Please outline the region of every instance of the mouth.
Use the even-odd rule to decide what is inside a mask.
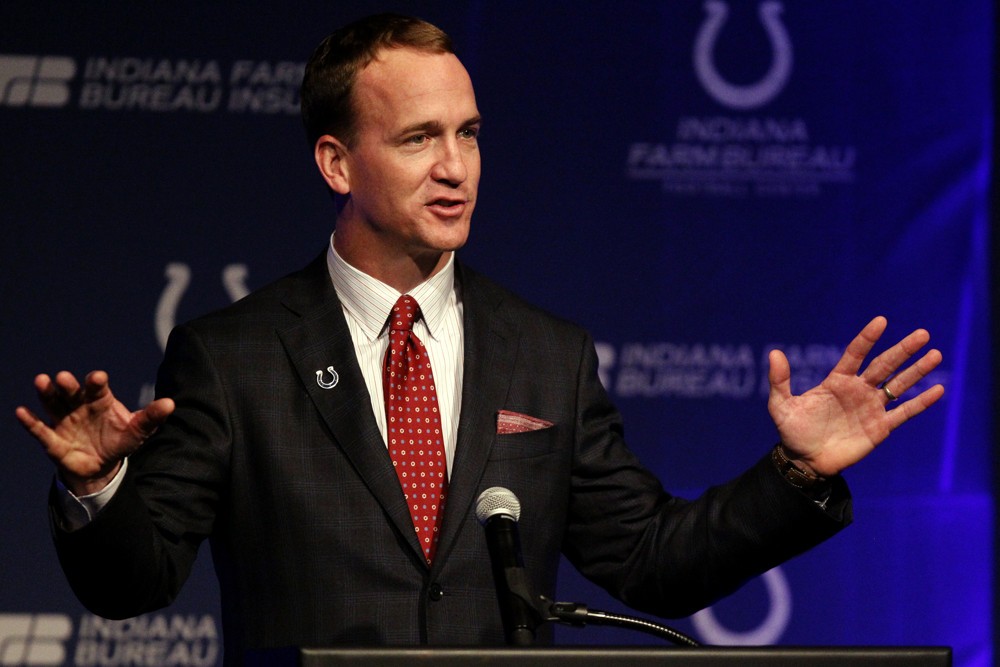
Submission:
[[[464,198],[443,197],[429,201],[426,205],[427,208],[438,215],[445,217],[455,217],[460,215],[465,211],[469,201]]]

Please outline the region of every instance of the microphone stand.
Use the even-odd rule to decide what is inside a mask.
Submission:
[[[503,573],[509,594],[517,598],[522,608],[527,610],[527,621],[508,636],[508,643],[512,645],[527,646],[534,641],[536,629],[544,622],[556,622],[574,627],[584,627],[588,624],[622,627],[651,634],[679,646],[696,647],[701,644],[691,637],[675,629],[644,619],[597,610],[591,610],[583,603],[554,602],[543,596],[533,597],[529,590],[528,582],[523,567],[503,567]]]
[[[622,627],[647,633],[669,641],[678,646],[698,647],[700,643],[686,634],[672,628],[644,619],[597,610],[589,610],[586,605],[580,603],[550,602],[546,601],[549,605],[550,617],[546,620],[558,622],[575,627],[583,627],[589,622],[594,625],[604,625]]]

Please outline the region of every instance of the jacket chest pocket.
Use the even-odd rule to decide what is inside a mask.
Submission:
[[[562,431],[558,425],[537,430],[505,434],[497,434],[489,456],[489,461],[507,461],[521,459],[528,459],[548,455],[558,450]]]

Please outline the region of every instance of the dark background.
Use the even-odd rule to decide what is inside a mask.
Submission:
[[[629,443],[672,491],[689,496],[736,474],[766,452],[775,438],[762,390],[768,348],[779,345],[790,355],[797,392],[822,379],[848,341],[873,315],[885,314],[894,340],[916,327],[928,327],[946,362],[929,382],[945,382],[947,397],[846,476],[855,495],[856,524],[837,538],[753,583],[712,610],[674,625],[709,643],[951,645],[958,665],[990,665],[994,632],[994,496],[992,346],[990,258],[998,255],[988,216],[994,149],[996,9],[989,0],[954,3],[785,2],[779,18],[792,48],[792,71],[778,94],[760,107],[736,110],[715,99],[694,71],[694,51],[710,2],[493,3],[473,0],[447,3],[2,3],[0,11],[0,77],[16,56],[72,62],[72,76],[9,78],[0,94],[0,245],[2,404],[10,416],[0,422],[7,454],[0,482],[0,640],[13,635],[17,617],[66,616],[73,630],[53,643],[75,665],[129,642],[197,654],[212,642],[157,631],[154,624],[217,614],[217,592],[207,552],[177,604],[148,620],[98,632],[65,584],[49,540],[45,503],[52,467],[12,417],[14,405],[32,401],[31,379],[38,372],[109,370],[116,391],[131,405],[147,395],[161,352],[157,330],[213,309],[300,266],[324,249],[334,211],[313,164],[295,109],[296,86],[261,80],[254,92],[285,101],[278,110],[236,111],[227,108],[234,62],[304,63],[314,45],[339,24],[382,8],[417,14],[450,32],[473,79],[484,120],[482,186],[471,239],[461,258],[535,303],[590,328],[599,345],[605,382],[625,416]],[[754,2],[733,2],[711,53],[717,70],[729,83],[752,86],[766,74],[775,53]],[[560,597],[615,611],[625,610],[566,568]],[[842,161],[839,181],[823,166],[763,165],[767,155],[793,149]],[[683,163],[683,148],[708,152],[736,146],[759,161],[733,166]],[[559,631],[561,642],[647,643],[645,635],[589,629]],[[176,74],[180,63],[217,64],[219,80],[188,81]],[[93,78],[87,64],[101,58],[127,65],[117,77]],[[185,93],[221,96],[219,106],[202,111],[180,105]],[[39,82],[66,93],[63,103],[42,104]],[[681,136],[680,125],[694,118],[708,133],[700,138]],[[161,104],[133,102],[143,86],[160,91]],[[223,275],[235,266],[247,276],[226,286]],[[795,135],[785,139],[765,129],[771,124]]]

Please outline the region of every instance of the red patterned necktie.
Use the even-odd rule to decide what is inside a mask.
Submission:
[[[412,331],[413,323],[419,313],[419,305],[410,295],[403,295],[397,300],[390,315],[390,340],[383,369],[383,383],[386,405],[388,448],[412,518],[416,533],[427,562],[431,563],[436,549],[448,484],[441,421],[430,361],[424,346]]]

